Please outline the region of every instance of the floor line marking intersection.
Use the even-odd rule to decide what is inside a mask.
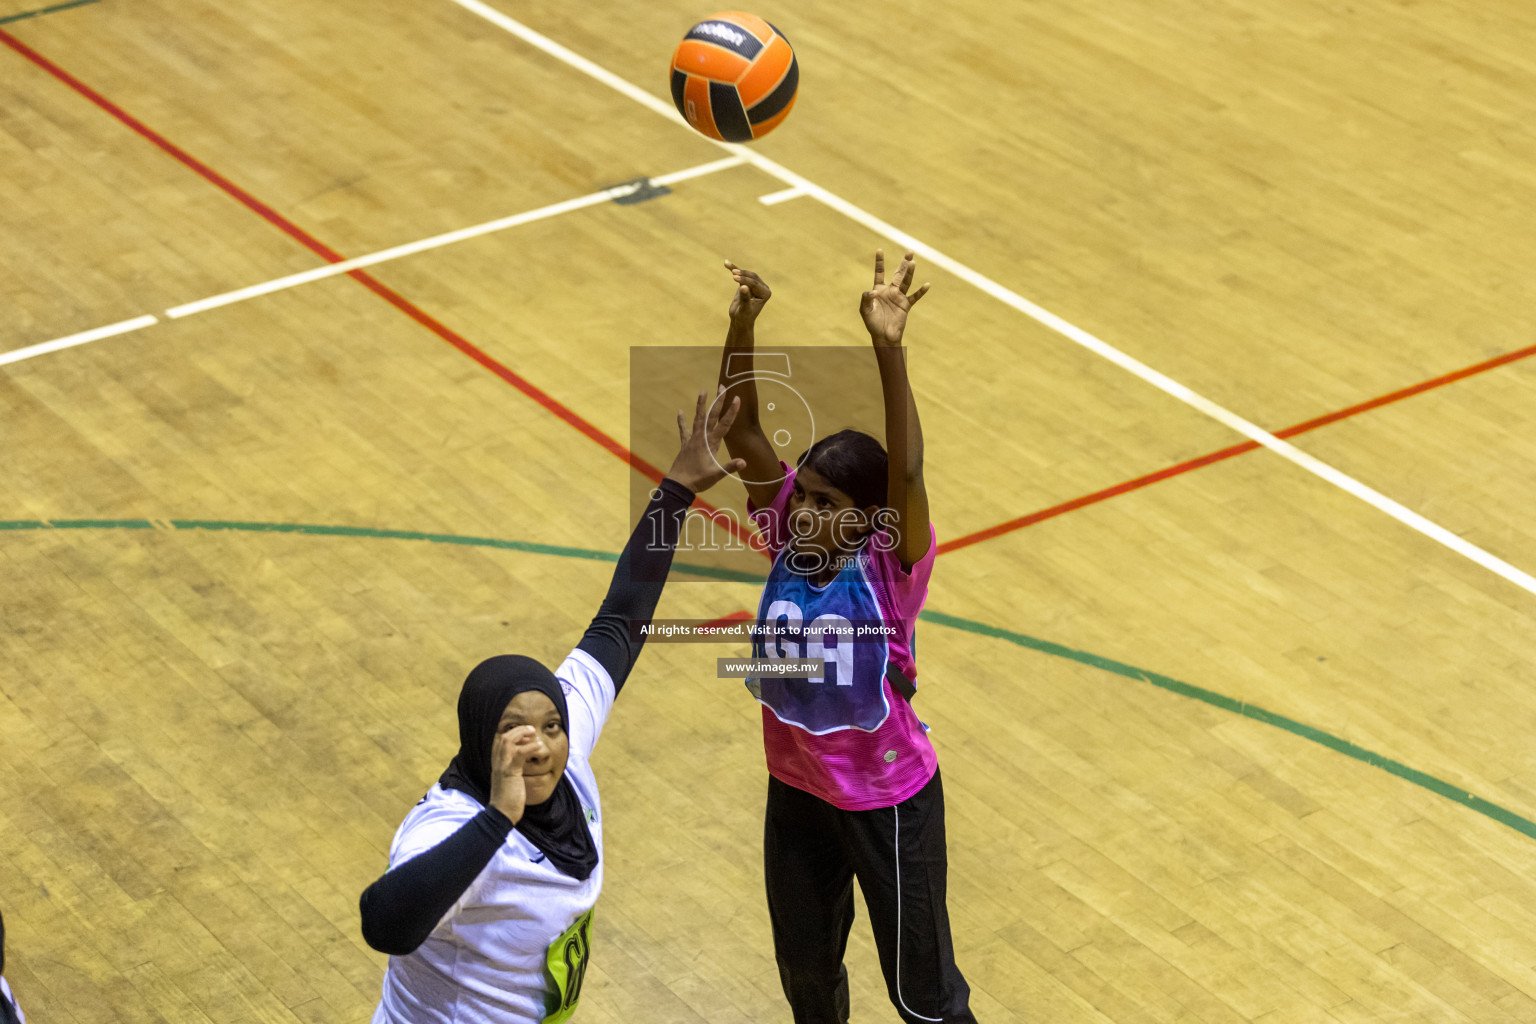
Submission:
[[[1536,577],[1493,555],[1324,462],[1312,456],[954,258],[746,146],[710,140],[716,146],[744,157],[749,163],[879,235],[892,240],[1035,321],[1307,471],[1535,596]],[[628,97],[675,124],[693,131],[672,105],[480,0],[448,0],[564,63]]]

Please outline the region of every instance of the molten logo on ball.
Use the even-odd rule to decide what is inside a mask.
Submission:
[[[698,24],[689,33],[690,37],[697,36],[702,36],[724,41],[729,47],[740,47],[745,45],[748,38],[744,33],[734,30],[722,22],[709,21]]]
[[[692,127],[712,139],[731,142],[747,142],[765,135],[784,121],[794,104],[798,86],[798,66],[792,46],[778,29],[754,15],[725,11],[693,25],[675,51],[671,62],[671,91],[676,107]]]

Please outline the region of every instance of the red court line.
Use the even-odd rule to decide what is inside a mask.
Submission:
[[[345,257],[131,115],[122,108],[1,28],[0,41],[69,87],[322,258],[332,263],[343,262]],[[369,274],[356,269],[347,274],[374,293],[650,479],[659,483],[664,473],[562,403]],[[728,516],[728,528],[740,538],[748,539],[747,530]],[[699,498],[696,503],[712,513],[720,510]]]
[[[330,263],[341,262],[346,258],[131,115],[122,108],[1,28],[0,41],[50,74]],[[663,473],[562,403],[363,270],[350,271],[348,275],[653,481],[661,480]],[[940,544],[938,554],[949,553],[1237,456],[1261,447],[1249,440],[1113,486]],[[1536,346],[1529,346],[1274,432],[1276,437],[1289,438],[1534,355]],[[700,504],[714,512],[713,506],[701,500]],[[732,520],[733,532],[743,529]]]
[[[968,534],[940,544],[937,551],[943,554],[1015,531],[1075,510],[1095,504],[1257,449],[1262,446],[1255,442],[1246,441],[1045,509]],[[1275,432],[1276,438],[1287,439],[1526,358],[1536,355],[1536,345],[1525,347],[1303,422]]]
[[[650,479],[659,483],[665,475],[661,470],[629,450],[623,445],[572,410],[494,358],[393,290],[364,271],[349,271],[349,275],[405,314],[560,418]]]
[[[6,31],[0,28],[0,41],[86,98],[103,110],[218,187],[328,262],[342,262],[345,258],[270,208],[135,118],[120,107]]]
[[[345,257],[272,208],[125,111],[125,110],[9,33],[0,28],[0,41],[63,83],[328,262],[343,262]],[[481,349],[364,270],[352,270],[347,275],[617,457],[653,481],[660,482],[665,474],[564,404]],[[749,531],[732,517],[728,517],[728,528],[741,539],[749,539]],[[714,505],[697,498],[696,503],[712,513],[719,511]]]
[[[1260,447],[1257,443],[1248,441],[1113,486],[1078,498],[941,543],[936,550],[940,555],[1012,532],[1081,508],[1089,506],[1109,499],[1244,453]]]
[[[1489,359],[1336,411],[1276,432],[1275,437],[1289,438],[1318,428],[1467,378],[1536,355],[1536,344],[1497,356]]]
[[[86,84],[9,33],[0,28],[0,41],[81,95],[329,263],[343,262],[345,257],[272,208],[173,143]],[[561,419],[652,480],[659,482],[665,474],[540,388],[487,353],[363,270],[355,270],[348,275]]]
[[[742,609],[727,614],[718,618],[701,623],[700,628],[721,627],[738,622],[753,620],[755,616],[752,612]]]

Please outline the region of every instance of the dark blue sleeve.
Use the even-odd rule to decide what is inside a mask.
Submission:
[[[361,893],[360,904],[363,937],[371,948],[390,955],[405,956],[419,947],[500,849],[513,827],[512,821],[494,807],[486,807],[454,833],[434,847],[388,871]]]
[[[597,613],[577,646],[602,664],[613,681],[616,693],[621,690],[645,643],[639,627],[651,621],[669,572],[683,520],[695,497],[694,492],[667,477],[659,484],[620,558],[607,593]]]

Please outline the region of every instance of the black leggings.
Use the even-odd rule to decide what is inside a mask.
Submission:
[[[866,902],[890,999],[907,1024],[975,1024],[968,1007],[969,989],[955,963],[946,905],[946,857],[942,784],[937,772],[921,791],[896,806],[864,811],[844,811],[817,797],[770,777],[764,839],[766,889],[779,972],[796,1024],[844,1024],[849,1018],[848,983],[843,957],[854,914],[852,882],[857,877]]]

